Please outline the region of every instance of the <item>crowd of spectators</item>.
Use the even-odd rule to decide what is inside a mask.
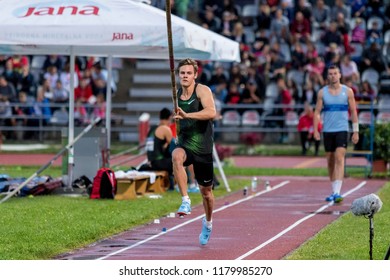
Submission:
[[[213,1],[203,0],[198,8],[198,21],[202,26],[240,43],[241,63],[226,63],[200,62],[201,66],[200,81],[210,86],[219,102],[226,105],[239,104],[258,104],[260,115],[278,116],[283,121],[267,122],[260,125],[282,126],[286,112],[293,110],[297,113],[297,117],[303,112],[304,104],[315,105],[317,93],[326,83],[326,67],[336,63],[342,71],[342,82],[354,89],[357,102],[377,100],[380,96],[379,78],[388,78],[390,74],[389,67],[390,47],[390,5],[382,0],[280,0],[241,1],[227,0]],[[373,70],[378,74],[375,80],[364,71],[368,69]],[[266,109],[267,103],[283,109],[270,110]],[[248,9],[255,1],[260,5]],[[238,109],[241,114],[246,110]]]
[[[200,61],[199,81],[210,86],[218,103],[226,105],[248,104],[257,106],[257,112],[263,116],[274,116],[277,121],[263,122],[263,126],[283,126],[286,113],[292,111],[301,114],[305,104],[315,105],[318,90],[326,83],[326,67],[331,64],[338,64],[342,73],[342,82],[354,90],[358,102],[379,99],[382,93],[379,84],[379,77],[390,77],[389,65],[390,57],[390,5],[382,0],[274,0],[246,1],[222,0],[210,1],[173,0],[172,12],[187,19],[190,11],[197,11],[197,22],[204,27],[239,42],[241,59],[241,63],[223,63],[208,61]],[[68,102],[70,77],[68,57],[47,55],[40,69],[30,69],[34,57],[17,55],[9,56],[0,55],[0,125],[14,126],[21,122],[28,126],[36,126],[38,121],[46,125],[56,111],[64,110],[62,105]],[[87,122],[96,115],[103,116],[107,78],[107,73],[102,59],[91,57],[76,57],[75,90],[75,119],[82,123]],[[152,0],[151,4],[159,8],[165,8],[165,1]],[[367,69],[378,74],[376,80],[364,74]],[[256,2],[260,3],[258,7],[247,8]],[[7,137],[14,138],[13,132],[9,132]],[[241,115],[245,109],[237,109]],[[26,114],[37,118],[25,118]],[[11,107],[10,102],[19,104]],[[194,7],[195,3],[199,3],[199,7]],[[27,137],[34,137],[27,132]],[[112,87],[115,92],[115,83]]]
[[[0,126],[6,126],[15,127],[19,125],[30,127],[47,126],[51,121],[53,116],[61,115],[67,117],[71,77],[69,58],[68,56],[49,55],[45,56],[28,56],[14,55],[10,56],[0,55]],[[74,77],[75,121],[77,125],[85,125],[98,116],[104,119],[105,113],[105,100],[107,81],[107,71],[104,66],[103,58],[87,57],[76,57]],[[3,132],[3,137],[10,139],[21,138],[26,139],[38,137],[36,131],[27,129],[20,138],[17,133],[18,129],[9,129]],[[114,83],[111,89],[116,90]]]

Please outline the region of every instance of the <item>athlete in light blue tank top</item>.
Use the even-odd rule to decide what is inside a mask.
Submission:
[[[341,71],[337,65],[331,65],[327,70],[327,75],[328,85],[323,87],[318,93],[314,119],[314,139],[320,140],[320,133],[318,129],[318,125],[321,118],[320,113],[323,112],[323,132],[324,144],[328,165],[328,172],[331,183],[332,194],[324,200],[338,203],[342,201],[341,191],[342,183],[344,176],[344,165],[346,149],[347,149],[349,125],[348,118],[350,109],[353,132],[351,140],[355,145],[359,140],[359,133],[358,120],[354,96],[352,89],[340,83],[341,75]]]
[[[338,95],[333,95],[329,93],[328,86],[323,87],[323,132],[336,132],[347,131],[349,130],[348,125],[348,99],[347,88],[345,85],[341,85],[341,91]]]

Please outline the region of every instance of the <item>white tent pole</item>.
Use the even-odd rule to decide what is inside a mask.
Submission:
[[[74,85],[75,81],[74,77],[75,71],[75,58],[74,49],[72,45],[70,48],[70,81],[69,104],[69,113],[68,136],[68,143],[72,143],[74,139]],[[68,189],[74,190],[73,189],[72,185],[73,179],[74,157],[74,148],[73,146],[69,148],[68,153]]]
[[[111,139],[111,111],[112,99],[111,101],[112,95],[112,86],[111,88],[112,80],[112,55],[109,55],[107,59],[107,64],[106,66],[108,70],[107,84],[106,89],[106,123],[107,143],[107,159],[106,159],[109,166],[110,151]]]
[[[231,190],[229,186],[228,182],[223,169],[217,152],[215,145],[213,145],[213,153],[214,159],[216,163],[223,181],[225,185],[226,190],[229,192],[231,192]]]

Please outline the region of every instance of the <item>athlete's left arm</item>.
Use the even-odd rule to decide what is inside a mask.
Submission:
[[[359,128],[357,112],[355,98],[354,99],[354,94],[351,88],[348,88],[348,101],[351,115],[352,127],[353,127],[352,142],[355,144],[357,144],[359,140]]]
[[[351,88],[348,88],[348,99],[349,107],[351,115],[351,119],[352,123],[358,123],[358,118],[357,113],[356,104],[354,96],[354,94]]]
[[[216,112],[215,105],[212,92],[211,91],[209,87],[201,84],[198,84],[196,91],[197,96],[199,99],[201,103],[203,108],[202,110],[197,112],[187,113],[185,114],[184,118],[187,118],[199,120],[207,120],[214,119],[216,116]]]

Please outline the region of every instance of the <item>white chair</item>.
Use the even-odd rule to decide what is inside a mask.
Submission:
[[[68,112],[65,110],[61,109],[57,109],[53,114],[51,118],[50,119],[50,124],[55,125],[60,125],[64,126],[68,124],[69,118]]]
[[[378,113],[378,114],[376,118],[376,122],[380,124],[390,123],[390,112],[382,112]]]
[[[353,61],[357,62],[361,60],[361,58],[364,48],[364,46],[360,43],[355,42],[351,42],[350,45],[354,50],[350,55],[352,60],[355,60]]]
[[[303,71],[292,69],[293,70],[289,70],[287,74],[287,78],[288,80],[290,79],[294,81],[297,85],[301,85],[301,87],[304,83],[304,81],[305,73]]]
[[[367,30],[372,29],[373,23],[376,22],[378,23],[378,26],[381,31],[383,29],[384,21],[383,19],[377,16],[371,16],[367,21]]]
[[[375,120],[375,116],[372,115],[371,112],[367,111],[363,111],[358,114],[358,121],[360,125],[371,125],[371,118],[373,117]]]
[[[281,43],[280,46],[280,50],[284,57],[285,62],[287,62],[287,63],[291,62],[291,51],[290,46],[286,43]]]
[[[294,111],[288,111],[285,116],[285,125],[288,126],[297,126],[299,121],[299,117],[297,113]]]
[[[222,116],[222,125],[227,126],[240,126],[241,122],[241,117],[239,113],[235,110],[231,110],[224,112]]]
[[[245,126],[258,126],[260,123],[260,117],[259,113],[255,110],[245,110],[242,116],[242,125]]]
[[[270,82],[272,83],[267,84],[265,92],[265,96],[271,98],[273,98],[275,100],[278,96],[279,93],[278,90],[277,84],[274,82]]]
[[[386,44],[390,43],[390,30],[387,30],[384,35],[384,43]]]
[[[367,81],[372,85],[378,85],[379,80],[380,76],[379,72],[373,68],[369,68],[365,70],[364,70],[362,74],[361,80],[363,81]]]

